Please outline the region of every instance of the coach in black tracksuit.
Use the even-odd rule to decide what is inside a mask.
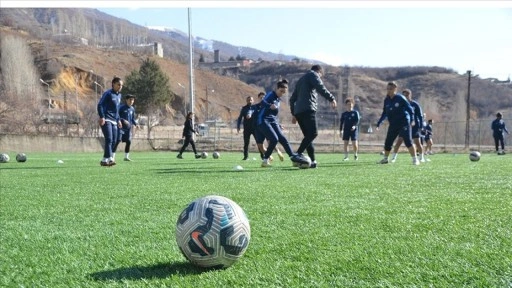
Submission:
[[[336,108],[337,104],[335,98],[330,91],[327,90],[322,81],[323,70],[320,65],[313,65],[310,71],[309,71],[299,79],[289,100],[291,112],[293,116],[292,123],[298,123],[304,136],[302,142],[297,150],[297,154],[301,154],[306,150],[312,162],[312,168],[316,167],[313,140],[317,137],[318,132],[316,116],[317,108],[317,95],[319,94],[330,102],[332,107]]]
[[[251,134],[256,139],[252,116],[254,112],[255,107],[253,105],[253,101],[254,103],[253,97],[249,96],[246,99],[247,104],[241,108],[240,114],[237,121],[237,133],[239,133],[241,128],[242,121],[243,119],[243,129],[244,127],[243,134],[244,143],[243,152],[244,156],[243,160],[248,160],[248,150]]]
[[[183,146],[181,148],[178,155],[177,154],[177,158],[182,159],[183,159],[182,155],[185,150],[189,144],[190,144],[192,148],[195,155],[196,160],[197,159],[201,157],[201,155],[197,153],[197,152],[194,140],[194,135],[196,135],[199,133],[194,129],[193,124],[193,119],[195,114],[192,112],[188,112],[187,116],[186,117],[186,121],[184,122],[184,126],[182,134],[182,138],[184,138]]]

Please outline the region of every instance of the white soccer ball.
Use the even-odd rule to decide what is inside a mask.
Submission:
[[[215,151],[216,152],[213,152],[212,156],[214,159],[218,159],[220,157],[220,153]]]
[[[215,268],[226,268],[232,265],[242,257],[248,247],[250,240],[250,227],[248,219],[240,206],[230,199],[220,196],[210,195],[195,200],[188,205],[181,213],[178,218],[176,228],[176,240],[181,252],[192,263],[200,267]]]
[[[27,159],[26,154],[22,153],[18,153],[16,156],[16,161],[19,162],[26,162]]]
[[[208,153],[206,152],[202,152],[201,154],[201,158],[204,159],[206,159],[208,157]]]
[[[298,167],[301,169],[306,169],[310,168],[312,162],[309,156],[304,156],[304,158],[309,162],[307,163],[298,163]]]
[[[0,154],[0,163],[5,163],[9,162],[10,158],[8,154],[4,153]]]
[[[474,162],[479,161],[481,156],[480,152],[476,151],[471,151],[469,155],[469,159]]]

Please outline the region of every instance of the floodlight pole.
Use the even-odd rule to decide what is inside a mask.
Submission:
[[[188,8],[188,22],[189,44],[189,77],[190,99],[190,112],[194,112],[194,90],[193,63],[193,41],[191,27],[191,8]]]

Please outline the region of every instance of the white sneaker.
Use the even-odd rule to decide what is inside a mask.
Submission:
[[[261,166],[262,167],[271,167],[270,160],[268,159],[263,159]]]
[[[342,160],[345,161],[349,161],[349,159],[350,158],[346,157]]]
[[[381,159],[381,160],[376,163],[378,164],[388,164],[389,162],[387,158],[385,158]]]
[[[416,158],[415,158],[412,160],[413,164],[414,165],[420,165],[420,161]]]
[[[394,163],[396,162],[396,157],[395,157],[391,159],[391,162]]]

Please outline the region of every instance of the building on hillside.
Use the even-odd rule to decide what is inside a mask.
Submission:
[[[233,77],[238,78],[240,71],[244,71],[249,70],[253,61],[248,59],[244,59],[232,61],[220,61],[220,56],[218,48],[217,50],[214,50],[214,62],[198,62],[198,68],[207,70],[211,70],[220,75]]]

